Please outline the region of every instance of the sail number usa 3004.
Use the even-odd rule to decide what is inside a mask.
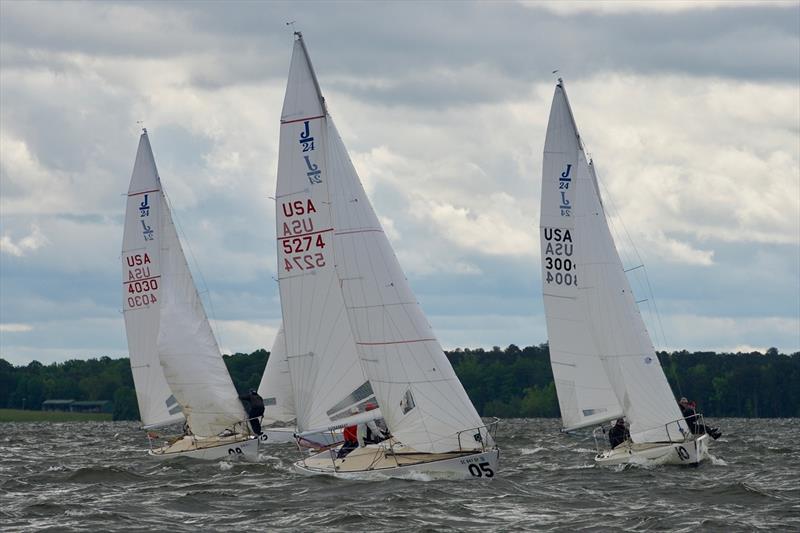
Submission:
[[[542,232],[542,237],[544,244],[543,262],[545,283],[551,284],[577,287],[577,280],[576,265],[573,258],[574,247],[571,230],[567,228],[559,228],[543,227]]]

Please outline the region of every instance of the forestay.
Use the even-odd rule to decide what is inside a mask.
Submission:
[[[334,268],[333,231],[329,194],[330,174],[328,162],[329,119],[302,41],[298,39],[294,46],[281,120],[278,172],[276,191],[276,219],[279,281],[286,351],[293,392],[298,431],[327,427],[357,409],[363,412],[367,402],[375,402],[374,393],[362,370],[345,308],[339,279]]]
[[[156,348],[160,316],[160,222],[162,207],[161,185],[146,131],[141,135],[128,193],[122,250],[123,296],[123,310],[133,378],[138,401],[141,422],[146,427],[154,427],[182,421],[184,417],[181,408],[166,382]]]
[[[183,407],[189,426],[196,436],[213,436],[230,429],[247,418],[221,355],[186,261],[166,200],[162,196],[161,211],[161,308],[157,347],[166,380],[178,401]]]
[[[264,401],[265,409],[262,422],[265,426],[277,422],[288,422],[295,419],[294,401],[288,360],[286,354],[286,346],[283,325],[280,329],[275,339],[261,380],[257,391]]]
[[[584,291],[579,288],[578,257],[576,220],[586,219],[588,204],[575,202],[575,184],[588,168],[566,96],[559,86],[553,99],[544,148],[540,220],[540,238],[543,294],[548,336],[549,352],[564,430],[571,430],[597,424],[622,416],[622,410],[605,372],[600,356],[599,347],[593,337]]]
[[[684,424],[675,424],[681,415],[654,350],[614,244],[600,197],[594,168],[588,164],[578,139],[578,133],[561,82],[554,95],[553,107],[562,109],[550,115],[560,121],[564,138],[572,137],[575,155],[561,161],[562,167],[558,169],[556,158],[551,159],[552,166],[545,169],[549,176],[566,176],[569,171],[568,166],[574,161],[576,173],[571,187],[566,194],[552,194],[546,199],[543,190],[543,200],[557,203],[558,215],[548,219],[547,226],[553,228],[553,239],[557,228],[564,231],[565,219],[572,219],[575,264],[572,271],[553,269],[551,275],[572,273],[578,277],[574,282],[579,295],[576,306],[583,309],[575,314],[584,319],[573,327],[586,331],[588,342],[580,347],[593,346],[592,352],[598,354],[607,378],[601,381],[604,389],[609,382],[629,423],[632,440],[638,443],[683,439]],[[554,295],[565,296],[562,287],[553,291]],[[564,319],[562,327],[569,322]]]
[[[346,314],[344,325],[351,330],[358,354],[389,429],[395,437],[408,446],[420,452],[441,452],[482,447],[470,430],[482,426],[482,422],[434,335],[413,294],[369,201],[332,120],[321,103],[306,112],[323,114],[313,135],[323,138],[322,152],[314,159],[313,171],[320,170],[320,176],[311,176],[312,164],[299,168],[309,179],[304,185],[315,193],[325,191],[328,201],[318,215],[328,226],[314,226],[329,228],[323,260],[326,266],[335,265],[333,290],[323,294],[326,301],[343,297]],[[307,56],[303,53],[306,75],[304,93],[316,90],[317,102],[323,102]],[[295,45],[295,59],[304,48],[300,37]],[[297,134],[286,139],[297,142]]]

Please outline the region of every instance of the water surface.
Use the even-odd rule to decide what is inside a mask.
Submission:
[[[362,481],[304,477],[291,471],[299,452],[289,445],[262,448],[259,464],[220,461],[207,463],[185,460],[158,462],[146,457],[147,440],[134,423],[114,422],[66,423],[0,423],[0,531],[192,531],[416,531],[563,531],[567,530],[800,531],[800,432],[797,419],[771,420],[719,419],[725,436],[711,444],[711,460],[696,468],[672,467],[596,467],[593,462],[594,442],[590,434],[565,435],[558,432],[558,419],[517,419],[503,421],[498,436],[501,452],[500,473],[491,481],[400,480]]]

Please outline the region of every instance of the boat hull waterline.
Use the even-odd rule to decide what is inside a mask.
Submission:
[[[684,465],[696,465],[708,457],[708,435],[702,435],[693,440],[677,443],[624,444],[597,455],[594,460],[598,465],[609,466],[624,464]]]
[[[200,460],[240,459],[250,462],[256,462],[258,458],[259,440],[251,436],[234,435],[229,437],[213,437],[198,439],[191,437],[184,437],[171,444],[149,450],[148,455],[154,458],[164,460],[182,457]]]
[[[354,450],[345,459],[331,459],[336,454],[336,450],[325,451],[296,462],[293,466],[297,472],[308,476],[323,475],[353,479],[384,479],[388,477],[396,478],[419,479],[419,476],[428,476],[433,479],[492,479],[497,476],[499,461],[499,448],[480,452],[469,451],[465,452],[425,453],[410,451],[400,451],[403,446],[394,446],[394,454],[386,447],[378,445],[371,445]]]

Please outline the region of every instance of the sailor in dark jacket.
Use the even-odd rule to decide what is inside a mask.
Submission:
[[[609,432],[609,439],[610,445],[612,449],[616,447],[626,441],[630,436],[628,429],[625,426],[625,422],[623,418],[619,418]]]
[[[722,435],[718,427],[708,427],[699,421],[694,402],[689,402],[687,398],[681,397],[678,403],[682,414],[692,434],[699,435],[706,433],[716,440]]]
[[[238,397],[243,403],[247,402],[248,406],[247,410],[249,421],[255,435],[262,435],[260,420],[264,413],[264,403],[263,399],[255,390],[251,389],[248,393],[242,394]]]

